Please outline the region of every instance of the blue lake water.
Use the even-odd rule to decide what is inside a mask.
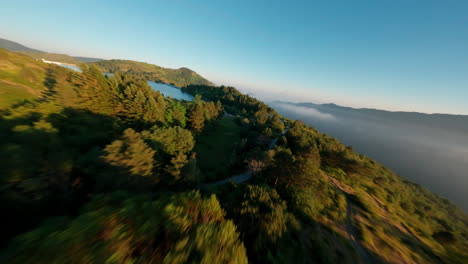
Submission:
[[[148,81],[148,85],[153,89],[157,91],[160,91],[164,96],[179,100],[183,100],[192,101],[194,98],[191,94],[185,93],[178,87],[167,84]],[[63,64],[57,64],[60,66],[71,69],[78,72],[81,72],[81,69],[75,66]],[[114,74],[110,73],[102,73],[107,76],[111,76]]]
[[[71,69],[78,72],[82,72],[80,68],[76,66],[64,64],[58,64],[58,65],[66,68]]]
[[[185,93],[179,88],[168,84],[152,82],[153,81],[148,81],[148,83],[153,89],[161,92],[164,96],[169,97],[174,99],[192,101],[194,98],[191,94]]]

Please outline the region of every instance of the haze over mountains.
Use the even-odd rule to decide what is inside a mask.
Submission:
[[[296,103],[274,102],[270,104],[281,114],[289,118],[302,120],[323,132],[339,139],[344,143],[352,146],[357,152],[369,155],[390,168],[399,175],[418,183],[451,200],[464,209],[468,211],[468,116],[464,115],[434,114],[428,114],[412,112],[394,112],[372,109],[358,109],[330,104]]]

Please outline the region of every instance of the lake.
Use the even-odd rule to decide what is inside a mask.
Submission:
[[[192,101],[194,98],[191,94],[185,93],[179,88],[168,84],[152,82],[153,81],[148,81],[148,83],[153,89],[161,92],[164,96],[169,97],[174,99]]]
[[[71,69],[78,72],[82,72],[80,68],[76,66],[72,65],[62,64],[56,64],[58,65],[66,68]]]
[[[151,81],[147,81],[148,85],[153,89],[162,93],[164,96],[179,100],[183,100],[192,101],[194,98],[191,94],[185,93],[178,87],[171,85],[163,83],[158,83]],[[81,69],[76,66],[58,63],[53,63],[61,66],[81,73]],[[107,76],[111,76],[114,74],[110,73],[102,73]]]

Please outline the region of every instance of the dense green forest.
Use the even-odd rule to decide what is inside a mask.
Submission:
[[[92,63],[100,68],[103,72],[116,73],[126,73],[134,75],[150,81],[165,83],[174,85],[178,87],[183,87],[189,85],[209,85],[213,84],[195,72],[185,67],[177,69],[170,69],[147,63],[128,60],[104,60]]]
[[[156,80],[145,72],[115,70],[116,74],[107,78],[94,64],[82,64],[82,73],[38,61],[21,54],[0,50],[0,202],[3,218],[0,263],[316,263],[466,263],[468,259],[468,217],[462,210],[420,186],[401,178],[380,164],[301,122],[283,118],[267,105],[231,87],[192,84],[182,89],[197,96],[194,101],[181,101],[168,98],[148,86],[146,80]],[[249,176],[242,180],[220,181],[243,173]]]

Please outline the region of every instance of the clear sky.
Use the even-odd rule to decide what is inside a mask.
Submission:
[[[393,110],[468,114],[468,1],[437,0],[299,1],[227,1],[216,0],[114,1],[28,1],[1,1],[0,37],[16,41],[28,46],[46,51],[93,57],[133,59],[173,68],[186,66],[218,84],[232,85],[266,99],[277,99],[297,101],[328,102],[357,107],[369,107]]]

